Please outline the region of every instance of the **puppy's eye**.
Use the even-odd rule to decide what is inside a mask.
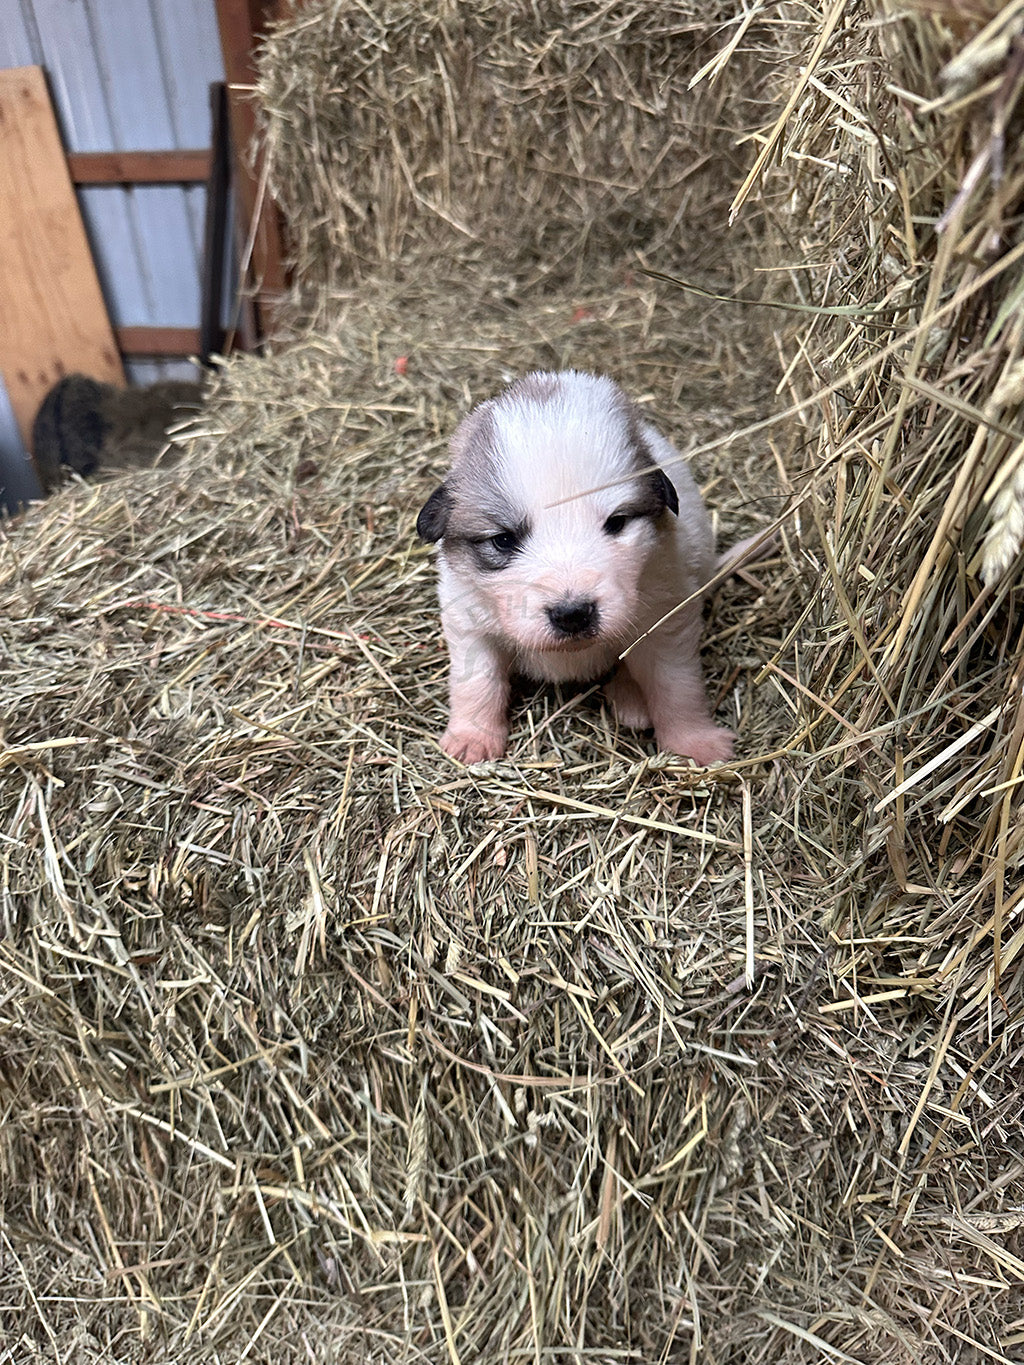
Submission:
[[[506,569],[512,562],[514,558],[523,548],[529,532],[528,526],[524,524],[516,528],[500,530],[491,535],[486,535],[469,539],[477,566],[482,570],[494,572]]]
[[[625,513],[618,513],[610,516],[606,519],[603,529],[610,536],[618,536],[624,529],[631,518]]]

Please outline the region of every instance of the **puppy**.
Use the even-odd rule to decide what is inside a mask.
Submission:
[[[506,748],[511,673],[549,681],[588,680],[610,673],[622,651],[639,640],[604,689],[620,724],[641,730],[653,726],[659,747],[703,764],[732,756],[734,736],[711,719],[700,663],[701,590],[715,572],[711,522],[688,466],[610,378],[569,371],[529,374],[471,412],[453,433],[450,474],[421,509],[416,526],[422,539],[439,543],[439,591],[443,631],[450,654],[450,719],[440,742],[444,751],[468,764],[501,757]],[[651,634],[644,634],[668,612],[690,597],[689,603]]]

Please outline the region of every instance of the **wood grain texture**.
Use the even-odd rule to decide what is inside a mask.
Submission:
[[[102,381],[124,384],[124,371],[79,210],[44,75],[40,67],[23,67],[0,71],[0,318],[0,365],[23,440],[30,446],[32,420],[47,390],[65,374],[77,370]]]

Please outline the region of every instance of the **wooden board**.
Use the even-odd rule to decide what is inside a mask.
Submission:
[[[130,357],[141,356],[164,357],[194,357],[200,354],[200,333],[198,328],[145,326],[122,326],[116,332],[119,347],[123,355]]]
[[[180,149],[181,150],[87,152],[68,154],[67,160],[72,180],[76,185],[121,184],[163,184],[204,183],[210,178],[211,154],[208,149]]]
[[[250,259],[242,260],[246,290],[251,296],[253,336],[242,335],[247,349],[273,331],[274,311],[288,287],[284,262],[284,230],[279,211],[262,184],[264,164],[262,153],[257,149],[253,166],[252,157],[256,127],[256,113],[252,92],[256,79],[254,47],[271,23],[291,11],[291,0],[215,0],[229,99],[229,117],[233,155],[233,186],[236,196],[236,208],[243,234],[242,255],[252,242]]]
[[[30,447],[32,421],[46,392],[63,375],[76,370],[102,381],[124,384],[124,371],[81,217],[43,70],[37,66],[0,70],[0,370],[26,447]]]

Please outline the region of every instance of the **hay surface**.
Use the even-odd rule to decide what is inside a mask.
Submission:
[[[618,245],[583,284],[521,277],[480,259],[465,273],[431,245],[332,298],[333,319],[265,358],[232,361],[174,468],[68,489],[9,528],[0,547],[2,634],[0,1140],[0,1307],[8,1340],[27,1360],[530,1361],[886,1362],[1017,1361],[1024,1332],[1018,979],[1009,969],[1017,827],[985,748],[1009,710],[961,746],[971,763],[923,772],[908,799],[896,797],[892,736],[914,733],[933,757],[1012,684],[1014,663],[995,630],[973,641],[951,690],[918,662],[902,674],[897,724],[876,736],[859,619],[840,605],[878,586],[840,555],[855,479],[883,465],[856,423],[893,423],[883,386],[850,405],[842,446],[800,451],[790,427],[729,439],[776,408],[777,355],[799,399],[828,317],[776,341],[770,319],[628,275]],[[613,729],[596,696],[544,690],[518,700],[508,761],[466,771],[438,752],[445,683],[429,553],[411,531],[459,412],[525,367],[572,364],[609,370],[689,449],[728,542],[800,501],[775,559],[715,592],[705,658],[723,718],[741,731],[741,761],[709,777]],[[851,7],[841,70],[845,104],[894,77],[893,34]],[[912,546],[880,493],[867,574],[906,572]],[[804,161],[797,224],[816,248],[840,198]],[[892,499],[925,525],[960,456],[940,445],[930,474]],[[826,66],[808,60],[822,30],[788,6],[771,37],[828,87]],[[736,251],[686,273],[713,293],[751,273],[743,236]],[[1002,855],[1005,970],[995,992],[989,901]],[[314,41],[353,6],[312,6],[279,41]],[[991,593],[1000,631],[1015,619],[1010,581]],[[812,134],[816,85],[786,135]],[[722,50],[754,20],[714,35]]]

